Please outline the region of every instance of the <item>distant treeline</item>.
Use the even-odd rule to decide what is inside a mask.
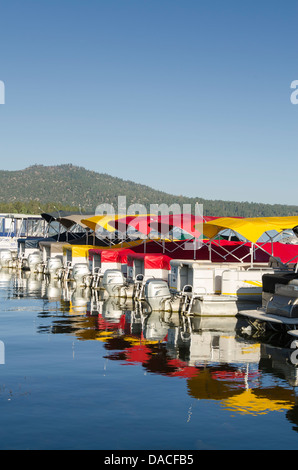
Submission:
[[[36,201],[30,201],[26,202],[18,201],[14,201],[16,202],[0,203],[0,213],[7,213],[14,214],[12,213],[25,214],[33,214],[38,215],[42,213],[48,213],[57,211],[57,209],[61,211],[72,211],[79,212],[79,207],[69,206],[62,206],[58,203],[53,203],[41,204]]]
[[[33,165],[23,170],[13,171],[0,171],[0,211],[7,212],[33,213],[38,214],[43,211],[48,212],[59,210],[79,211],[93,213],[98,205],[105,203],[111,204],[116,212],[118,208],[118,196],[126,196],[127,208],[132,204],[143,204],[149,213],[150,204],[165,204],[169,206],[177,203],[183,210],[183,204],[190,204],[194,214],[196,203],[203,204],[204,215],[215,216],[230,216],[253,217],[298,215],[298,206],[293,206],[277,204],[273,205],[260,203],[214,200],[208,200],[200,198],[190,198],[180,195],[171,195],[144,185],[88,170],[71,164],[65,164],[56,166]]]

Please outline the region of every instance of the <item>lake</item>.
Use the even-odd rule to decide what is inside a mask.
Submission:
[[[159,312],[145,313],[141,306],[103,298],[101,293],[62,287],[39,275],[2,269],[0,273],[0,337],[2,348],[0,371],[0,414],[1,418],[0,445],[1,450],[46,449],[126,451],[131,450],[163,450],[294,449],[298,448],[297,368],[289,361],[289,349],[276,336],[265,340],[246,336],[236,318],[188,318]]]

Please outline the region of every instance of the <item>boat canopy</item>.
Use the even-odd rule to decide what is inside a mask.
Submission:
[[[212,239],[218,235],[221,231],[229,229],[239,234],[252,243],[256,243],[264,233],[271,231],[275,231],[279,233],[285,230],[294,229],[298,224],[298,216],[290,216],[288,217],[277,217],[243,218],[243,219],[228,217],[221,218],[205,223],[203,227],[203,233],[207,238]]]
[[[68,230],[70,230],[72,226],[79,225],[83,227],[83,228],[87,228],[87,226],[81,222],[83,217],[85,218],[87,217],[81,214],[74,214],[69,216],[59,217],[55,220],[59,222]]]
[[[41,217],[49,223],[56,221],[58,218],[65,217],[72,215],[77,214],[77,212],[65,211],[55,211],[53,212],[47,213],[43,213],[42,212]]]
[[[115,215],[96,215],[89,218],[85,218],[81,220],[81,222],[95,232],[99,230],[102,228],[107,231],[112,233],[116,231],[116,228],[109,224],[109,222],[112,222],[121,218],[122,218],[126,217],[122,214],[123,215],[117,215],[113,214]]]
[[[202,229],[200,225],[208,221],[216,219],[216,217],[207,217],[197,216],[190,214],[185,214],[184,213],[180,214],[158,215],[139,216],[139,218],[131,220],[128,224],[143,233],[147,235],[152,231],[156,231],[163,236],[167,235],[169,232],[175,228],[180,229],[186,232],[190,235],[195,238],[199,238],[201,235],[201,229],[199,232],[198,228]]]
[[[82,219],[81,222],[94,231],[98,230],[101,227],[110,232],[118,231],[125,232],[130,226],[144,235],[149,235],[150,232],[155,231],[162,235],[165,235],[175,228],[183,230],[191,235],[192,237],[199,238],[201,234],[201,224],[217,218],[215,217],[207,217],[197,216],[190,214],[151,215],[151,214],[124,215],[119,214],[115,215],[99,215]]]
[[[48,223],[57,222],[64,226],[68,231],[72,226],[78,224],[85,228],[84,224],[81,223],[81,219],[90,217],[92,216],[88,214],[68,211],[55,211],[57,212],[46,213],[42,213],[41,216]]]
[[[116,230],[120,232],[126,232],[129,227],[131,227],[136,228],[136,224],[141,224],[142,227],[144,223],[144,221],[148,218],[145,216],[132,215],[130,216],[121,217],[117,218],[114,218],[108,221],[108,225]],[[138,230],[142,233],[145,233],[141,230]]]

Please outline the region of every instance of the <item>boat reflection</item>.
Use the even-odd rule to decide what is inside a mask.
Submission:
[[[185,380],[187,395],[194,400],[212,400],[232,415],[247,414],[255,416],[272,412],[285,412],[294,429],[298,431],[298,408],[296,394],[298,383],[298,368],[289,361],[289,348],[283,344],[273,344],[260,341],[242,334],[238,319],[234,317],[193,317],[167,312],[149,312],[139,304],[113,298],[106,298],[101,291],[85,289],[62,288],[58,281],[49,282],[40,275],[22,273],[9,278],[8,273],[1,272],[0,282],[13,284],[12,297],[39,296],[43,301],[43,307],[38,314],[40,322],[36,327],[39,333],[73,335],[79,341],[98,341],[102,343],[102,354],[106,361],[116,361],[121,365],[132,365],[142,367],[146,374],[155,374]]]

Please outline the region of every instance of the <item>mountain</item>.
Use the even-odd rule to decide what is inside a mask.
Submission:
[[[209,200],[172,195],[156,190],[144,185],[88,170],[71,164],[64,164],[55,166],[33,165],[23,170],[13,171],[0,171],[0,211],[5,212],[15,212],[36,213],[53,210],[80,210],[92,213],[99,204],[106,203],[112,204],[116,212],[118,207],[118,196],[126,196],[126,206],[136,203],[144,204],[148,211],[150,204],[179,204],[181,208],[186,204],[191,204],[193,211],[196,202],[203,204],[205,215],[218,216],[275,216],[298,215],[298,206],[276,205],[257,203],[216,200]]]

